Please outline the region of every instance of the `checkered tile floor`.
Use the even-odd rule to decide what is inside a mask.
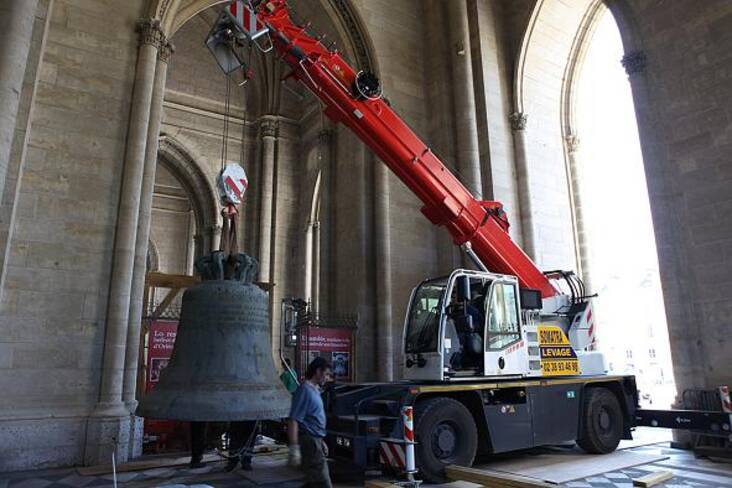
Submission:
[[[223,461],[208,464],[205,468],[191,470],[186,467],[167,467],[117,474],[118,485],[128,488],[188,486],[239,487],[260,487],[293,488],[301,485],[298,473],[287,468],[282,454],[255,457],[253,471],[245,472],[238,470],[232,473],[225,473]],[[667,470],[674,473],[674,478],[658,486],[668,488],[717,488],[732,487],[732,463],[718,463],[703,459],[698,459],[690,452],[671,448],[665,443],[631,448],[631,452],[668,456],[664,461],[607,473],[567,483],[561,486],[572,488],[611,488],[632,487],[632,479],[659,470]],[[0,474],[0,488],[27,488],[112,487],[112,474],[100,476],[80,476],[74,468],[18,473]],[[340,485],[342,486],[359,486],[360,484]]]
[[[703,487],[710,488],[732,487],[732,463],[713,462],[702,458],[697,458],[689,451],[669,448],[666,442],[653,445],[636,447],[628,450],[638,453],[667,456],[668,459],[654,463],[607,473],[601,475],[567,483],[563,485],[570,488],[602,488],[625,487],[629,488],[633,486],[632,479],[657,471],[670,471],[674,474],[674,478],[655,486],[669,488]]]
[[[301,485],[300,474],[286,467],[286,459],[282,456],[257,456],[253,462],[254,470],[247,473],[239,469],[231,473],[224,472],[224,461],[208,463],[204,468],[192,470],[184,466],[155,468],[142,471],[117,473],[117,484],[126,488],[200,486],[227,487],[256,487],[277,486],[277,488],[294,488]],[[0,488],[59,488],[78,487],[88,488],[113,486],[113,476],[109,474],[98,476],[82,476],[74,469],[59,469],[18,473],[0,474]]]

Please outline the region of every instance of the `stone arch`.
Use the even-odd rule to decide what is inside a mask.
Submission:
[[[537,0],[531,14],[521,42],[515,66],[514,87],[514,111],[529,120],[526,129],[528,172],[540,177],[543,188],[531,187],[532,208],[555,208],[557,215],[534,220],[538,235],[552,235],[553,251],[541,242],[537,244],[537,259],[542,266],[572,268],[582,272],[583,257],[578,239],[577,190],[571,182],[576,179],[572,172],[572,158],[578,143],[574,120],[574,98],[571,92],[588,43],[598,20],[606,8],[611,11],[620,30],[626,55],[640,51],[640,40],[634,14],[626,0],[578,0],[571,2],[556,0]]]
[[[607,10],[611,13],[620,32],[625,53],[639,53],[641,49],[637,26],[625,0],[592,0],[585,12],[578,26],[576,34],[569,52],[566,66],[564,72],[561,105],[561,116],[563,133],[565,137],[576,134],[575,107],[575,100],[574,93],[576,82],[588,48],[598,22]]]
[[[194,214],[197,232],[195,238],[196,250],[195,255],[199,256],[208,252],[218,245],[217,240],[219,229],[218,225],[219,209],[216,191],[212,183],[213,178],[205,172],[190,151],[178,140],[170,135],[162,134],[160,138],[158,156],[159,163],[165,166],[182,184],[189,196]]]
[[[583,218],[583,205],[580,187],[582,168],[578,156],[580,141],[576,119],[576,94],[577,84],[584,60],[598,23],[607,12],[611,13],[620,32],[625,53],[640,53],[640,40],[634,19],[625,0],[592,0],[588,5],[577,27],[572,44],[569,50],[562,80],[560,106],[561,128],[565,154],[567,180],[574,233],[574,240],[578,272],[582,275],[588,288],[592,290],[592,281],[589,269],[589,245]]]
[[[346,51],[357,64],[358,68],[378,73],[378,67],[374,47],[361,16],[351,0],[318,0],[320,5],[325,11],[338,32]],[[149,13],[151,17],[159,19],[164,33],[170,38],[186,22],[202,11],[213,6],[225,3],[230,0],[150,0]]]

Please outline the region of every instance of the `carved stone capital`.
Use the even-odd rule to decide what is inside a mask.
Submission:
[[[172,55],[175,51],[175,48],[173,44],[169,42],[165,42],[158,50],[158,59],[163,62],[168,63]]]
[[[279,127],[279,120],[273,117],[268,117],[264,116],[260,121],[260,134],[262,138],[271,137],[273,138],[277,136]]]
[[[139,36],[139,45],[151,45],[159,49],[167,42],[166,37],[161,28],[159,19],[153,19],[149,18],[147,19],[143,19],[138,22],[137,29]]]
[[[579,148],[580,140],[578,136],[574,134],[570,134],[565,137],[565,139],[567,144],[568,152],[571,153],[577,152]]]
[[[524,113],[520,112],[515,112],[509,115],[509,119],[511,126],[514,131],[525,130],[527,122],[528,115]]]
[[[621,63],[629,77],[631,77],[636,74],[644,71],[646,67],[647,58],[643,51],[636,51],[625,54],[621,60]]]

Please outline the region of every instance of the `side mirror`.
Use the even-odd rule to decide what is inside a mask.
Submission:
[[[543,305],[542,303],[541,292],[538,290],[521,288],[519,292],[521,305],[521,310],[538,310],[542,309]]]

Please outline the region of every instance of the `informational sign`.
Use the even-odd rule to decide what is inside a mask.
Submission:
[[[344,328],[309,327],[303,335],[303,342],[302,346],[303,350],[308,351],[308,363],[316,357],[323,357],[331,363],[336,381],[352,381],[353,364],[352,343],[352,329]]]
[[[559,327],[553,326],[538,326],[542,376],[576,375],[579,374],[579,366],[577,357],[575,352],[571,346],[567,337]]]
[[[177,333],[178,321],[154,321],[150,324],[148,342],[147,371],[146,392],[151,391],[160,379],[160,373],[167,365],[171,357],[175,340]]]
[[[146,378],[144,392],[150,392],[160,380],[161,371],[168,365],[173,349],[178,327],[178,321],[171,321],[155,320],[150,323],[148,335],[147,349]],[[157,439],[154,443],[157,447],[152,450],[156,451],[162,445],[178,446],[186,444],[186,427],[183,423],[176,421],[145,418],[144,423],[144,431],[146,438]]]

